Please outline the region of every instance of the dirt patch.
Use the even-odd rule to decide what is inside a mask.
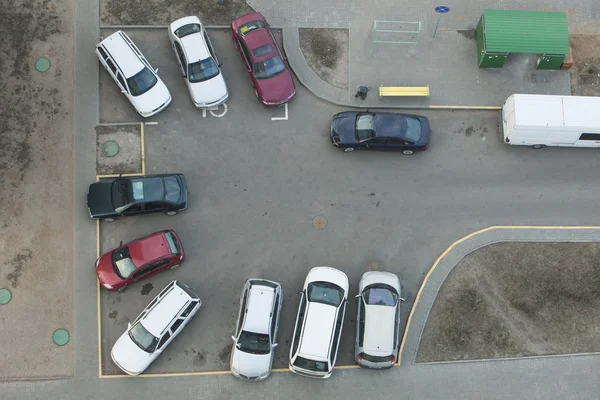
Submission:
[[[320,78],[334,86],[344,89],[348,89],[348,80],[349,34],[347,29],[299,28],[300,46],[308,64]]]
[[[159,24],[164,25],[169,24],[177,19],[187,15],[197,15],[203,23],[209,25],[229,25],[232,20],[240,16],[255,11],[242,0],[224,0],[222,6],[219,0],[200,1],[196,0],[100,0],[100,12],[101,24],[106,25],[154,25]]]
[[[600,351],[597,335],[600,322],[600,250],[599,243],[500,243],[485,247],[466,256],[454,269],[443,285],[437,297],[424,330],[416,362],[421,362],[576,353]]]
[[[97,136],[96,165],[97,174],[101,175],[112,174],[142,173],[141,154],[140,125],[134,125],[132,126],[96,126],[96,132]],[[109,141],[114,141],[119,145],[119,150],[117,156],[109,157],[103,154],[102,149],[104,144]]]
[[[569,39],[574,63],[570,70],[570,78],[572,95],[587,96],[600,96],[600,35],[570,35]]]
[[[61,0],[14,0],[2,2],[0,9],[0,137],[0,203],[0,287],[11,287],[12,301],[2,308],[2,321],[0,333],[4,341],[0,349],[0,359],[12,361],[0,364],[0,378],[18,378],[72,376],[74,372],[74,340],[62,347],[54,346],[51,339],[53,331],[60,327],[73,332],[73,70],[74,61],[73,1]],[[40,74],[33,66],[40,56],[50,60],[50,69]]]

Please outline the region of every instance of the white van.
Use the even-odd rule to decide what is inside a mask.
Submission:
[[[510,145],[523,145],[538,149],[548,146],[577,147],[600,147],[600,118],[597,114],[600,109],[600,97],[566,96],[514,94],[507,99],[502,108],[500,125],[504,138],[504,142]]]

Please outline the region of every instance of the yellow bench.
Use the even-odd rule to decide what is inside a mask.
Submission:
[[[389,87],[379,86],[379,94],[381,97],[394,96],[421,96],[428,97],[430,94],[429,86],[421,87]]]

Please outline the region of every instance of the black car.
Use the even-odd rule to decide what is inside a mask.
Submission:
[[[102,219],[106,221],[113,221],[116,217],[141,214],[158,213],[165,213],[170,216],[187,208],[187,188],[184,174],[166,174],[164,175],[156,175],[136,177],[121,177],[114,179],[101,180],[89,186],[87,197],[87,205],[90,216],[94,219]]]
[[[332,119],[331,124],[330,137],[333,145],[347,152],[361,149],[387,151],[400,151],[404,154],[412,154],[416,151],[422,151],[427,149],[430,141],[430,128],[428,119],[422,116],[408,114],[362,111],[358,112],[348,111],[336,114]]]

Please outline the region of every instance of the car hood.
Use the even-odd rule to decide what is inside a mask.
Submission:
[[[97,268],[96,266],[96,272],[98,279],[101,283],[106,283],[114,287],[116,285],[124,281],[115,273],[111,260],[112,255],[112,251],[105,254],[100,258]]]
[[[286,65],[286,69],[278,75],[267,79],[257,79],[256,82],[261,91],[263,100],[270,103],[278,103],[287,99],[295,93],[295,85],[288,66]]]
[[[150,90],[143,94],[138,96],[130,96],[130,100],[138,111],[143,114],[151,114],[156,109],[160,107],[164,104],[171,101],[171,96],[168,89],[161,79],[158,76],[158,81]]]
[[[87,197],[87,206],[90,212],[90,216],[93,218],[105,217],[107,216],[116,215],[112,202],[111,195],[111,189],[112,181],[99,181],[90,185]]]
[[[334,116],[332,121],[331,132],[332,136],[339,135],[339,143],[356,143],[355,132],[355,127],[356,113],[341,113]]]
[[[191,98],[197,105],[201,106],[214,103],[227,96],[228,93],[225,81],[221,72],[220,74],[210,79],[202,82],[192,83],[186,81]]]
[[[256,377],[264,375],[270,370],[271,364],[271,354],[262,355],[264,354],[253,354],[244,352],[238,349],[234,346],[231,361],[232,368],[237,370],[241,374],[245,375],[247,377]]]
[[[113,347],[111,352],[111,356],[114,362],[128,373],[128,374],[135,375],[142,373],[150,364],[153,360],[153,355],[142,350],[131,340],[127,332],[125,332],[117,341]]]

